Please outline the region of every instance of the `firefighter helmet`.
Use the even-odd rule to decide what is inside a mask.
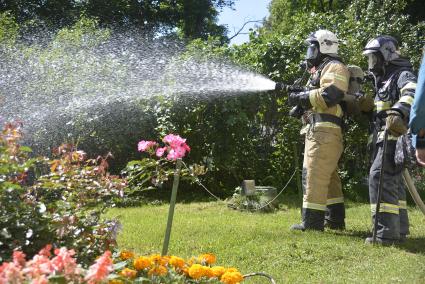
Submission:
[[[310,45],[314,43],[317,43],[320,53],[330,55],[337,55],[338,53],[338,47],[339,41],[335,34],[327,30],[318,30],[313,33],[312,32],[306,40],[306,43]]]
[[[363,55],[366,55],[378,52],[382,55],[383,60],[387,63],[396,59],[400,57],[399,46],[397,41],[394,37],[385,35],[384,35],[373,39],[368,42],[365,47],[363,51]]]

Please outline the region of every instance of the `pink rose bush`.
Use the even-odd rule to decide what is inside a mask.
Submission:
[[[138,151],[143,152],[147,151],[157,145],[157,143],[153,141],[145,141],[143,140],[138,143]]]
[[[167,153],[166,159],[172,161],[183,158],[187,152],[190,152],[190,147],[186,144],[186,140],[178,135],[168,134],[161,140],[165,143],[165,147],[159,147],[158,143],[154,141],[149,141],[141,140],[138,144],[138,151],[141,152],[155,153],[156,156],[160,158],[166,153]]]
[[[128,182],[128,187],[125,195],[127,199],[133,202],[138,198],[140,191],[149,190],[162,186],[169,181],[174,175],[176,168],[176,161],[186,157],[191,150],[185,139],[176,134],[167,134],[160,142],[149,140],[142,140],[138,142],[137,147],[138,151],[149,155],[144,155],[141,159],[128,162],[126,168],[121,172]],[[192,164],[188,166],[184,164],[179,173],[181,179],[194,183],[198,177],[206,173],[205,167],[197,164]]]
[[[30,260],[26,261],[24,252],[14,250],[12,262],[5,262],[0,265],[0,284],[17,284],[21,283],[46,284],[53,279],[58,283],[85,283],[92,284],[105,282],[110,274],[113,270],[113,264],[110,251],[106,251],[103,255],[99,257],[96,261],[88,270],[84,269],[77,263],[74,250],[69,250],[64,247],[54,250],[54,254],[51,253],[52,249],[52,245],[48,245],[44,248]]]

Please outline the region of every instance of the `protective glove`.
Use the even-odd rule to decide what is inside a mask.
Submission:
[[[372,112],[374,108],[374,99],[371,95],[365,94],[363,95],[362,95],[358,98],[359,106],[361,111],[366,113],[368,112]]]
[[[398,111],[391,110],[387,112],[386,124],[386,128],[392,136],[398,137],[406,133],[408,129],[407,128],[407,124],[404,120],[402,116]]]
[[[289,105],[294,106],[299,105],[303,107],[304,109],[308,109],[312,107],[311,106],[309,96],[310,91],[306,91],[302,92],[292,92],[289,94],[288,101]]]

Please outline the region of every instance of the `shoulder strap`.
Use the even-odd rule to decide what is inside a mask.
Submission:
[[[395,97],[392,98],[391,97],[393,105],[399,98],[400,94],[399,95],[399,90],[397,84],[400,74],[405,71],[409,71],[412,72],[412,69],[408,67],[403,67],[395,71],[394,74],[389,78],[390,82],[390,86],[391,90],[395,89]]]

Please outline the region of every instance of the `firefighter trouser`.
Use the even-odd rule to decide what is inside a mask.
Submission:
[[[324,224],[325,212],[328,211],[326,219],[335,223],[344,223],[345,213],[343,196],[341,182],[337,172],[338,161],[343,151],[343,146],[341,128],[337,126],[333,127],[317,127],[312,124],[306,134],[303,168],[303,189],[304,191],[302,215],[304,227],[309,228],[323,230]]]
[[[380,207],[378,217],[378,222],[377,237],[387,239],[399,239],[401,235],[405,235],[409,234],[409,224],[406,203],[406,194],[402,176],[402,166],[396,166],[394,159],[396,144],[396,140],[388,140],[383,168],[383,180],[382,193]],[[376,145],[373,162],[369,174],[369,191],[372,215],[372,224],[374,224],[376,206],[379,183],[379,179],[382,163],[383,141]]]

